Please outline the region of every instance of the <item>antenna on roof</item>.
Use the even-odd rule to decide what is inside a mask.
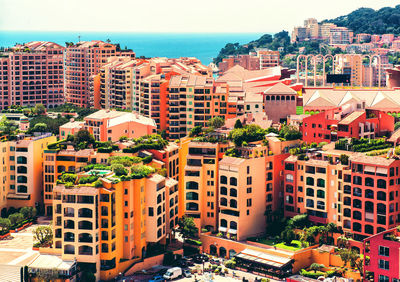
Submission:
[[[80,39],[81,37],[79,34],[78,37],[78,43],[82,40]]]

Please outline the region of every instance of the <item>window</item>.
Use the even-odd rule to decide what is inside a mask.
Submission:
[[[389,247],[379,246],[379,254],[380,256],[384,256],[389,257]]]
[[[379,260],[379,267],[380,269],[389,270],[389,261],[385,260]]]
[[[252,205],[252,199],[247,199],[247,207],[251,207]]]
[[[379,275],[379,282],[389,282],[389,277],[383,275]]]
[[[248,188],[247,189],[247,193],[252,193],[252,188],[250,187]]]

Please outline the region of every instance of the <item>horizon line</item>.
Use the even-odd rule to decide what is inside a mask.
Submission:
[[[211,34],[272,34],[280,32],[280,31],[237,31],[239,32],[233,31],[167,31],[123,31],[107,30],[103,31],[95,30],[97,31],[85,30],[79,30],[81,31],[73,30],[21,30],[4,30],[0,29],[0,32],[39,32],[43,33],[50,32],[59,32],[92,33],[108,33],[106,32],[115,33],[142,33],[165,34],[199,34],[204,33]],[[290,32],[283,29],[281,31],[285,31]]]

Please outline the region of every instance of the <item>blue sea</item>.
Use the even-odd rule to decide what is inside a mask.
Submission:
[[[156,57],[167,57],[172,58],[190,56],[196,57],[202,61],[202,63],[208,65],[212,60],[227,43],[238,43],[243,44],[259,38],[263,33],[129,33],[107,32],[44,32],[0,31],[0,47],[8,47],[13,46],[17,43],[25,43],[31,41],[51,41],[59,44],[65,46],[65,42],[78,42],[78,35],[82,41],[99,40],[105,41],[109,38],[112,43],[120,43],[121,49],[126,47],[135,51],[137,56]]]

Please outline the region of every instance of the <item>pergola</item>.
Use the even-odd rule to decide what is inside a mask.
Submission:
[[[247,271],[259,274],[269,275],[279,277],[283,277],[292,274],[292,266],[293,260],[290,258],[268,253],[261,252],[250,249],[246,249],[239,253],[235,255],[236,267],[244,269]]]

